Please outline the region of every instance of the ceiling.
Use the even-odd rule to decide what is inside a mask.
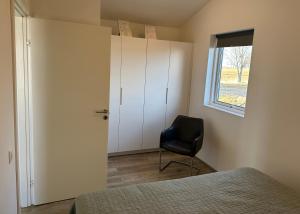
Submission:
[[[101,0],[101,17],[104,19],[119,19],[126,20],[134,22],[142,23],[154,25],[166,26],[170,26],[177,27],[183,24],[202,7],[209,0]]]

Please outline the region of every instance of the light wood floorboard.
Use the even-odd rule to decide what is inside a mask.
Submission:
[[[158,152],[154,152],[150,153],[147,153],[131,155],[127,155],[114,157],[110,157],[108,160],[108,188],[112,188],[135,184],[142,183],[181,178],[190,176],[190,169],[184,165],[176,164],[172,164],[166,169],[162,172],[158,171],[159,163],[158,164],[159,159]],[[56,202],[38,206],[33,206],[22,210],[22,214],[68,214],[71,207],[74,202],[73,200],[68,200],[64,201]],[[209,173],[214,172],[214,170],[203,162],[195,158],[194,161],[194,166],[202,170],[198,171],[194,170],[192,175],[197,175]],[[186,157],[167,152],[163,152],[163,160],[164,164],[171,160],[184,161]]]

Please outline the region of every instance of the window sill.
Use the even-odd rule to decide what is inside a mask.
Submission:
[[[240,118],[244,118],[245,112],[238,109],[233,108],[222,105],[215,103],[206,103],[208,104],[204,104],[204,106],[215,109],[221,111],[237,116],[242,117]]]

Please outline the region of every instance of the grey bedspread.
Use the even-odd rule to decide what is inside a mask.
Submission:
[[[172,180],[136,185],[120,188],[108,189],[104,191],[87,194],[81,196],[76,199],[76,214],[135,214],[139,213],[148,214],[154,214],[158,213],[163,214],[189,214],[193,213],[206,214],[280,214],[300,214],[300,196],[296,193],[260,172],[250,168],[244,168],[232,171],[223,172]]]

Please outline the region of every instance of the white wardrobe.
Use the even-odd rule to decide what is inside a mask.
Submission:
[[[160,132],[170,125],[177,115],[181,114],[186,115],[188,110],[190,83],[192,52],[192,45],[188,43],[158,40],[154,40],[128,37],[111,36],[111,68],[110,91],[110,108],[108,153],[126,152],[150,149],[155,149],[159,147]]]

